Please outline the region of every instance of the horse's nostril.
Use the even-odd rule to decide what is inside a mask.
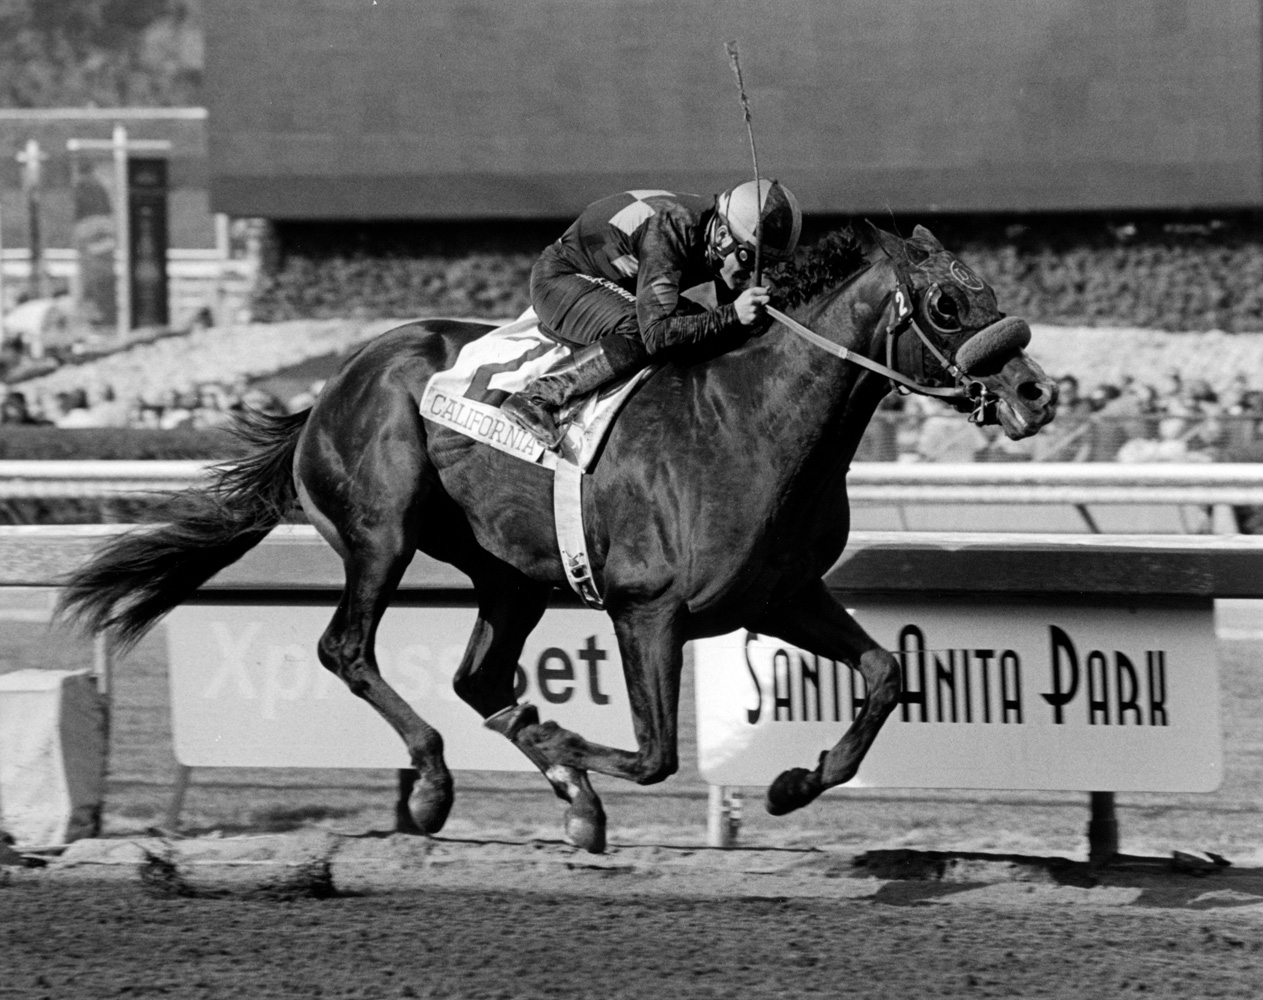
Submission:
[[[1019,396],[1025,400],[1030,401],[1036,401],[1048,395],[1049,391],[1037,381],[1029,381],[1021,384],[1017,390]]]

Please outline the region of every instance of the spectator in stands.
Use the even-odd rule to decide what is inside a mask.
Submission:
[[[1210,456],[1214,460],[1218,460],[1228,443],[1229,437],[1225,424],[1222,419],[1224,408],[1217,394],[1206,379],[1190,380],[1186,385],[1184,403],[1186,414],[1181,436],[1190,448]]]
[[[1157,431],[1157,419],[1159,415],[1157,390],[1151,385],[1133,380],[1128,382],[1122,392],[1096,412],[1097,429],[1093,456],[1094,460],[1113,461],[1126,443],[1135,440],[1145,441],[1154,439]]]
[[[308,389],[295,395],[286,401],[285,408],[290,413],[296,413],[309,408],[314,405],[316,400],[324,386],[324,380],[316,380],[311,383]]]
[[[56,403],[59,413],[52,419],[56,426],[63,428],[89,427],[94,426],[89,410],[89,405],[86,389],[77,389],[72,391],[58,393],[56,397]]]
[[[200,429],[228,426],[233,422],[232,403],[224,386],[217,383],[205,383],[197,389],[197,405],[190,416],[190,426]]]
[[[916,453],[920,461],[933,462],[974,462],[989,444],[988,436],[977,426],[961,418],[960,414],[943,404],[937,404],[937,409],[922,420]]]
[[[899,436],[904,423],[903,414],[905,398],[902,394],[891,392],[882,399],[863,436],[854,461],[893,461],[898,459],[901,451]],[[916,448],[914,442],[908,450]]]
[[[1091,405],[1088,399],[1081,393],[1079,380],[1073,374],[1067,374],[1058,378],[1059,393],[1056,422],[1064,421],[1067,417],[1077,420],[1084,418],[1091,410]]]
[[[196,405],[196,397],[173,389],[167,393],[158,422],[158,428],[165,430],[177,429],[188,426],[192,422],[193,410]]]
[[[257,388],[245,391],[233,408],[236,410],[249,409],[275,415],[284,415],[288,411],[279,399],[270,393]]]
[[[1229,412],[1237,413],[1250,416],[1263,416],[1263,390],[1249,390],[1240,398],[1239,405]]]
[[[8,390],[0,404],[0,423],[8,425],[49,425],[50,421],[33,414],[30,409],[25,394],[17,390]]]
[[[1166,462],[1212,462],[1215,457],[1212,451],[1204,447],[1185,430],[1186,422],[1182,417],[1165,417],[1159,421],[1156,438],[1134,438],[1128,441],[1119,449],[1116,460],[1123,463]]]
[[[1199,378],[1191,381],[1186,385],[1185,396],[1189,406],[1198,412],[1218,412],[1220,405],[1220,398],[1206,379]]]
[[[1168,368],[1165,373],[1159,385],[1155,390],[1155,394],[1159,407],[1163,403],[1182,399],[1186,392],[1183,377],[1177,368]]]
[[[1111,383],[1098,383],[1087,396],[1089,407],[1093,413],[1099,412],[1123,394],[1123,390],[1118,386]]]
[[[1227,461],[1243,461],[1254,462],[1263,461],[1263,391],[1251,387],[1249,376],[1244,373],[1238,373],[1233,380],[1223,400],[1223,424],[1226,440],[1223,446],[1223,459]]]
[[[107,385],[90,393],[85,388],[58,395],[58,403],[62,414],[53,421],[57,426],[64,429],[114,427],[128,426],[131,422],[130,415],[126,406],[118,401],[112,388]]]
[[[91,404],[90,408],[97,426],[110,427],[126,427],[132,423],[133,415],[125,401],[119,399],[112,385],[106,384],[90,396]]]

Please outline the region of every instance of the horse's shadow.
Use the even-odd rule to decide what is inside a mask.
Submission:
[[[918,905],[939,898],[1004,883],[1026,885],[1033,893],[1039,886],[1123,890],[1117,902],[1124,905],[1199,910],[1242,907],[1263,904],[1263,868],[1236,868],[1225,860],[1209,861],[1175,852],[1169,857],[1118,855],[1105,863],[1092,863],[1065,858],[977,852],[945,852],[898,849],[869,851],[855,858],[854,866],[868,876],[888,880],[874,895],[874,901],[895,905]],[[1126,899],[1126,889],[1135,891],[1134,898]]]

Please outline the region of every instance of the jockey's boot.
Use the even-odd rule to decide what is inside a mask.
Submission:
[[[535,379],[521,390],[510,395],[501,405],[501,411],[548,448],[555,449],[564,436],[564,428],[558,426],[559,413],[573,400],[610,382],[621,374],[607,357],[603,343],[599,341],[575,351],[571,357]]]

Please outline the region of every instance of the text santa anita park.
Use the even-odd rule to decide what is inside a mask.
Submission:
[[[899,631],[897,657],[902,662],[903,684],[898,717],[906,722],[1034,724],[1070,725],[1167,726],[1171,724],[1167,695],[1167,651],[1146,649],[1136,660],[1121,651],[1078,650],[1065,630],[1049,625],[1047,659],[1037,666],[1012,649],[976,648],[928,649],[922,629],[908,624]],[[747,633],[744,647],[747,672],[754,689],[753,707],[746,709],[747,723],[773,722],[853,721],[865,701],[864,679],[843,664],[794,649],[770,647],[754,633]],[[1034,698],[1027,692],[1042,682],[1047,687]]]

